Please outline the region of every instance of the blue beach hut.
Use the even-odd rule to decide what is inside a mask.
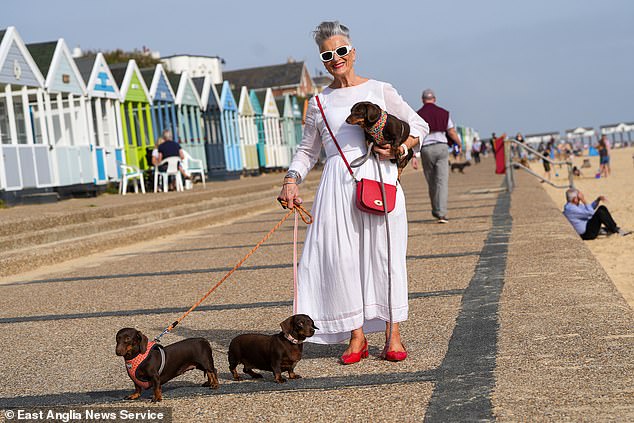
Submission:
[[[228,81],[224,81],[221,87],[220,101],[221,119],[221,130],[223,135],[224,143],[226,165],[228,171],[241,173],[243,168],[239,139],[238,110],[236,102],[229,85]]]
[[[25,197],[33,193],[49,192],[53,195],[53,177],[52,160],[50,155],[45,104],[44,78],[14,26],[4,30],[0,30],[0,199],[8,203],[17,203],[25,200]]]
[[[149,87],[149,92],[152,102],[151,109],[154,134],[158,139],[164,129],[170,129],[176,137],[178,133],[178,125],[174,91],[161,64],[157,64],[154,69],[143,69],[141,72],[146,83]]]
[[[120,106],[120,92],[108,65],[102,53],[92,56],[85,56],[74,60],[85,82],[88,95],[88,103],[87,107],[90,138],[96,171],[96,180],[98,184],[107,181],[120,181],[121,173],[118,163],[125,163],[124,145],[121,125]]]

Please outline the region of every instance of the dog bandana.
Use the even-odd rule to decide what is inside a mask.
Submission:
[[[151,351],[154,347],[156,343],[152,341],[148,343],[145,353],[139,354],[131,360],[125,360],[125,364],[127,372],[129,376],[133,381],[137,385],[144,389],[148,389],[151,385],[149,381],[142,381],[136,377],[136,372],[138,368],[148,357]],[[165,354],[162,346],[156,344],[156,348],[160,351],[161,355],[161,363],[159,371],[159,375],[161,374],[164,366],[165,360]]]
[[[383,131],[387,121],[387,112],[381,109],[381,115],[377,122],[370,127],[367,131],[371,136],[376,144],[380,145],[385,142],[383,135]]]

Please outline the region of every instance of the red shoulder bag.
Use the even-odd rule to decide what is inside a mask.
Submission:
[[[384,205],[381,187],[381,182],[371,179],[363,178],[359,180],[356,179],[352,170],[335,137],[328,124],[318,94],[315,97],[327,129],[351,175],[356,183],[356,204],[359,209],[365,212],[378,215],[384,215],[386,210]],[[387,213],[391,212],[395,208],[396,198],[396,186],[391,184],[384,183],[385,194],[387,209]]]

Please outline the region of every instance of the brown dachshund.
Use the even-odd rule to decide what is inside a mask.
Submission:
[[[244,365],[243,372],[254,378],[262,378],[262,375],[252,370],[256,369],[273,372],[276,383],[283,383],[287,381],[280,373],[287,371],[290,379],[297,379],[301,377],[293,371],[295,367],[302,357],[303,343],[306,338],[313,336],[317,328],[311,318],[304,314],[298,314],[290,317],[281,323],[282,332],[276,335],[248,334],[239,335],[231,341],[228,353],[229,367],[234,380],[241,380],[236,369],[239,363]]]
[[[198,369],[203,371],[207,377],[207,381],[201,386],[208,386],[214,389],[218,387],[217,371],[214,367],[211,345],[205,338],[189,338],[164,347],[153,342],[148,342],[148,338],[138,330],[131,328],[123,328],[116,334],[116,355],[124,357],[128,374],[135,384],[135,392],[124,399],[135,399],[139,398],[143,389],[153,388],[153,402],[158,402],[162,400],[161,386],[168,381],[192,369]]]
[[[377,126],[384,112],[378,105],[365,101],[354,104],[349,115],[346,120],[347,124],[358,125],[364,129],[366,142],[368,143],[368,152],[364,158],[353,161],[353,163],[360,165],[368,159],[371,153],[371,147],[374,143],[382,146],[389,144],[393,153],[396,158],[390,161],[397,164],[399,180],[403,170],[413,155],[413,151],[410,148],[405,156],[401,156],[400,149],[400,145],[408,139],[410,132],[410,128],[409,124],[393,115],[386,113],[386,119],[382,131],[382,140],[378,140]]]

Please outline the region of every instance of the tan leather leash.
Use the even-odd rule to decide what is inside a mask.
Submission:
[[[231,270],[224,275],[222,279],[213,286],[208,292],[180,317],[166,328],[163,332],[154,338],[154,342],[160,342],[160,338],[164,335],[168,333],[174,328],[195,309],[213,292],[233,274],[254,252],[258,250],[261,245],[268,240],[275,231],[280,228],[282,224],[286,221],[291,214],[295,214],[294,243],[294,267],[295,291],[297,282],[297,263],[296,259],[297,255],[296,247],[297,241],[298,214],[305,224],[312,224],[313,218],[311,214],[300,204],[294,204],[294,207],[290,209],[286,215],[246,254]],[[289,206],[284,200],[279,200],[283,207]]]

